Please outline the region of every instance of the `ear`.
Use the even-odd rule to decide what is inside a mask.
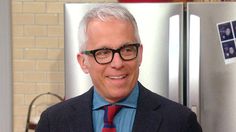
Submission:
[[[79,53],[77,55],[77,60],[80,65],[81,68],[85,74],[86,74],[90,73],[88,71],[88,63],[85,61],[87,61],[85,56],[83,54]]]
[[[139,65],[140,66],[142,62],[143,49],[143,45],[140,45],[139,50],[138,60],[139,62],[138,61]]]

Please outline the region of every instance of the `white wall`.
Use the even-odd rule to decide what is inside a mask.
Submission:
[[[0,3],[0,132],[12,132],[12,82],[12,61],[11,52],[12,48],[11,39],[11,0],[1,0]]]

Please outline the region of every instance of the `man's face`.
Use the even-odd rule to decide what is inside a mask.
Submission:
[[[142,59],[142,45],[138,49],[138,54],[137,58],[129,61],[125,61],[121,59],[118,53],[115,53],[112,62],[107,64],[102,65],[97,63],[92,55],[78,54],[78,60],[84,72],[90,74],[92,81],[97,91],[102,97],[109,102],[113,103],[118,101],[128,96],[132,91],[137,81],[139,74],[139,67],[141,63]],[[134,30],[132,25],[126,21],[118,20],[114,18],[111,18],[107,21],[101,21],[97,19],[93,19],[93,20],[89,22],[87,29],[87,34],[88,38],[86,50],[92,50],[96,49],[105,48],[117,49],[126,44],[130,44],[138,42],[135,37]]]

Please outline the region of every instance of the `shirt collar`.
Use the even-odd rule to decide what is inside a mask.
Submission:
[[[135,108],[137,107],[137,103],[139,92],[139,90],[138,83],[137,83],[131,93],[128,97],[114,104],[125,106],[128,107]],[[96,90],[96,88],[94,88],[93,99],[93,110],[95,110],[101,108],[103,106],[110,104],[109,102],[108,102],[100,96]]]

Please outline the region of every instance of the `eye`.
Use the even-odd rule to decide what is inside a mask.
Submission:
[[[123,53],[132,53],[136,51],[136,47],[134,46],[126,46],[122,48],[121,51]]]
[[[112,53],[112,51],[108,49],[100,49],[102,50],[98,50],[95,54],[96,57],[100,58],[104,58],[109,57]]]

